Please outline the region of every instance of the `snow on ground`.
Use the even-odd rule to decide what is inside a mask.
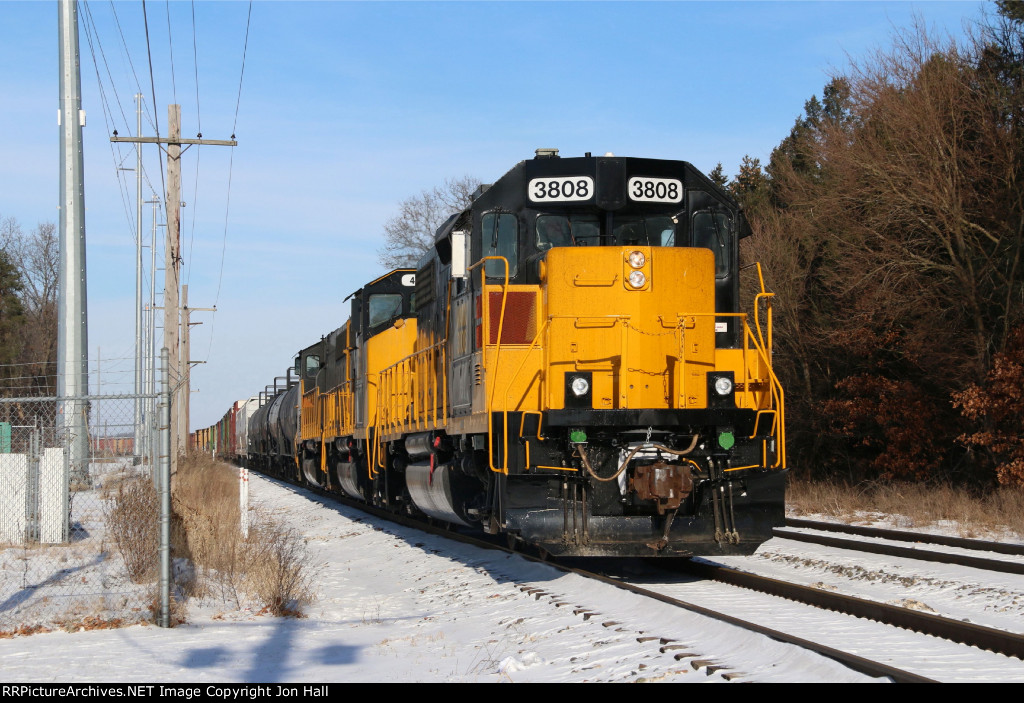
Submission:
[[[129,458],[90,463],[91,485],[77,487],[71,495],[70,541],[64,543],[11,546],[6,542],[14,535],[24,535],[26,529],[25,510],[10,512],[0,517],[7,520],[6,529],[0,531],[0,631],[8,631],[24,624],[57,627],[63,622],[78,621],[87,618],[139,618],[153,589],[140,588],[128,580],[124,562],[106,530],[106,518],[110,504],[110,492],[128,475],[137,474]],[[24,506],[24,492],[17,496]],[[4,488],[11,491],[10,482]]]
[[[821,657],[697,615],[511,555],[467,546],[382,522],[259,477],[251,477],[251,494],[304,534],[316,564],[318,598],[301,619],[279,619],[235,611],[216,603],[189,604],[188,624],[167,630],[146,626],[69,633],[57,632],[0,640],[0,679],[9,682],[307,682],[336,681],[489,682],[627,681],[724,682],[723,675],[749,681],[865,681],[870,679]]]
[[[229,607],[222,602],[190,600],[187,624],[168,630],[143,625],[111,630],[57,632],[0,640],[0,679],[9,682],[49,682],[300,683],[333,681],[496,682],[670,681],[674,682],[773,681],[859,682],[873,680],[817,655],[694,614],[511,555],[464,545],[381,521],[258,476],[250,476],[252,497],[304,535],[316,569],[317,598],[301,619],[277,619]],[[986,613],[986,621],[1003,608],[1003,623],[1020,622],[1023,583],[956,567],[897,565],[882,557],[870,557],[856,565],[866,573],[897,574],[896,578],[850,578],[857,570],[828,566],[848,557],[775,538],[746,563],[751,570],[774,569],[779,576],[846,588],[856,580],[880,599],[913,598],[938,611]],[[957,671],[957,680],[1002,680],[1011,666],[1024,670],[1017,660],[988,662],[976,671]],[[792,604],[774,608],[784,629],[788,620],[809,619],[808,610]],[[902,583],[897,569],[930,571],[917,585]],[[898,666],[919,649],[912,638],[889,663]],[[688,590],[692,596],[705,589],[708,599],[724,598],[710,584],[695,584]],[[734,593],[724,597],[737,606],[749,597]],[[884,628],[875,624],[874,642],[886,637]],[[956,588],[961,583],[977,583],[979,590]],[[871,641],[860,654],[871,657]],[[983,590],[987,580],[998,593]]]

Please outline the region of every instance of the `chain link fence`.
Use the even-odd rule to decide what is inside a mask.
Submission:
[[[159,608],[158,582],[159,506],[156,469],[161,442],[156,417],[157,395],[99,395],[74,398],[0,398],[0,633],[95,626],[105,622],[151,619],[154,606]]]

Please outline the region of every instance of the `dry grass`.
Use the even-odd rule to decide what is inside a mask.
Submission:
[[[203,578],[201,583],[190,579],[182,585],[188,594],[201,594],[206,590],[204,586],[212,588],[221,599],[238,607],[242,607],[244,567],[244,542],[240,530],[238,483],[235,473],[230,467],[216,462],[204,455],[193,455],[186,460],[181,460],[173,485],[172,499],[173,511],[178,519],[172,540],[174,558],[189,560]]]
[[[180,460],[172,485],[171,547],[175,573],[172,594],[172,621],[184,622],[186,599],[196,596],[212,596],[239,609],[250,606],[273,615],[299,615],[301,607],[313,600],[313,572],[302,535],[260,510],[250,510],[248,538],[241,534],[237,472],[233,468],[199,453]],[[151,583],[157,578],[158,522],[158,496],[148,475],[122,479],[108,489],[107,527],[127,566],[129,575],[135,583]],[[158,596],[151,594],[150,601],[158,611]]]
[[[250,510],[248,538],[241,535],[237,474],[233,468],[198,453],[180,462],[173,497],[175,513],[180,517],[183,540],[177,555],[190,559],[197,567],[207,585],[223,600],[241,608],[251,601],[261,610],[276,615],[298,615],[300,607],[313,599],[313,574],[305,543],[300,534],[260,510]],[[203,584],[199,584],[196,591],[201,591]]]
[[[111,492],[111,500],[106,503],[105,518],[108,534],[114,541],[125,563],[129,578],[136,583],[151,582],[157,575],[157,553],[159,545],[158,519],[159,513],[158,495],[149,477],[138,476],[118,482]]]
[[[818,514],[853,523],[861,523],[887,515],[899,527],[911,529],[925,527],[941,523],[956,530],[963,537],[985,538],[1011,532],[1024,536],[1024,490],[1002,488],[980,497],[949,485],[931,486],[925,484],[891,483],[870,483],[853,486],[836,483],[791,480],[787,492],[787,504],[790,512],[796,516]]]
[[[251,530],[248,542],[246,581],[247,588],[259,602],[263,610],[277,616],[299,615],[299,608],[313,599],[310,559],[301,536],[294,529],[260,516]]]

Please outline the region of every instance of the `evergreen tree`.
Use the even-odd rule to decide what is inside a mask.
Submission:
[[[729,178],[725,173],[721,162],[718,162],[716,166],[707,176],[717,185],[723,188],[728,188]]]
[[[1024,23],[1024,2],[1021,0],[996,0],[997,7],[1000,14],[1010,20],[1017,23]]]

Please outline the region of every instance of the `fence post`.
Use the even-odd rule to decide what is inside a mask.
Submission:
[[[161,350],[161,381],[159,405],[159,463],[160,533],[159,557],[160,567],[160,606],[159,627],[170,627],[170,522],[171,504],[170,483],[171,451],[170,434],[171,400],[168,373],[168,349],[164,346]]]

